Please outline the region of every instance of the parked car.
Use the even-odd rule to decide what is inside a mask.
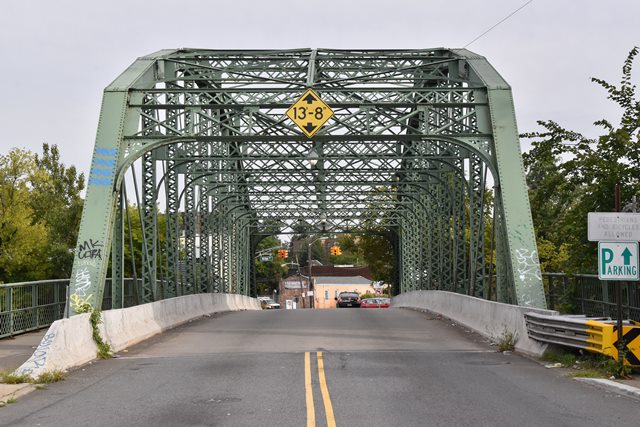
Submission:
[[[336,308],[349,307],[360,307],[361,303],[359,294],[355,292],[341,292],[336,298]]]
[[[390,300],[387,298],[366,298],[361,301],[361,303],[360,307],[363,308],[388,308],[390,305]]]
[[[278,309],[280,308],[280,304],[275,302],[274,300],[268,297],[259,297],[256,299],[258,299],[263,309]]]
[[[388,308],[390,307],[391,299],[392,298],[379,298],[380,304],[380,308]]]

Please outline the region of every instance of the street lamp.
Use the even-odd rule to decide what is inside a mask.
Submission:
[[[315,291],[312,287],[312,271],[311,252],[311,248],[312,244],[319,240],[325,240],[329,238],[325,236],[321,236],[308,243],[308,276],[309,288],[308,286],[309,291],[312,291],[312,295],[310,297],[310,308],[314,308],[315,304],[314,303]]]

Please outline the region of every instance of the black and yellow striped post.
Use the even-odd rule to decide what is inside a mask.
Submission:
[[[599,353],[613,358],[618,360],[619,352],[621,348],[625,365],[640,366],[640,323],[631,321],[631,325],[623,325],[621,334],[618,333],[619,330],[616,324],[590,320],[585,322],[588,327],[587,332],[589,336],[586,349],[590,351]]]

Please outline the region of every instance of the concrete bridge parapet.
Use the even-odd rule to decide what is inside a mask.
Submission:
[[[147,339],[156,334],[207,314],[219,312],[247,310],[261,310],[258,300],[243,295],[204,293],[178,297],[122,309],[104,311],[99,329],[103,338],[111,347],[112,351],[116,352]],[[45,372],[56,370],[67,370],[96,359],[97,347],[92,337],[92,330],[89,320],[89,314],[80,314],[67,319],[57,320],[52,324],[32,356],[16,370],[16,374],[25,374],[36,377]]]
[[[490,301],[461,294],[443,291],[431,290],[420,290],[401,294],[393,298],[392,307],[419,309],[427,310],[444,316],[497,342],[506,333],[516,334],[517,340],[515,347],[520,352],[534,356],[540,356],[546,350],[547,345],[529,338],[524,317],[525,312],[534,312],[547,315],[560,315],[557,311],[518,306]]]

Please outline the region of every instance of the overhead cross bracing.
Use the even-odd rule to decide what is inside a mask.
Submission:
[[[544,297],[524,178],[510,88],[484,58],[465,50],[440,49],[384,51],[328,50],[226,51],[184,49],[163,51],[139,59],[106,89],[78,245],[93,241],[111,248],[114,306],[120,305],[125,239],[126,200],[123,176],[140,171],[140,217],[143,231],[141,289],[143,302],[194,292],[252,293],[253,252],[262,236],[292,232],[302,226],[310,233],[379,232],[391,238],[398,258],[398,290],[441,289],[538,307],[544,306]],[[76,259],[72,276],[72,307],[98,302],[109,265],[107,259]],[[285,113],[310,87],[335,114],[309,139]],[[167,225],[158,225],[159,204],[163,206]],[[487,186],[493,193],[493,203],[488,203]]]

